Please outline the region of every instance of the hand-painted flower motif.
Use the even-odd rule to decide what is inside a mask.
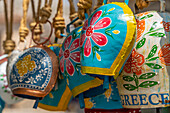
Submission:
[[[85,106],[85,107],[90,109],[93,108],[95,103],[94,104],[90,98],[86,98],[85,100],[84,98]]]
[[[167,22],[163,21],[164,28],[166,32],[170,32],[170,22]]]
[[[60,68],[62,73],[64,73],[64,64],[66,60],[66,69],[67,73],[71,76],[73,76],[73,75],[75,71],[74,65],[73,65],[72,61],[75,62],[80,63],[80,51],[73,51],[79,48],[79,39],[75,39],[72,43],[71,42],[72,40],[72,36],[70,36],[65,40],[64,45],[64,52],[62,48],[60,49],[59,56],[60,60],[61,58],[60,63]],[[70,42],[71,44],[71,45],[70,47]]]
[[[140,54],[137,52],[136,51],[134,48],[131,55],[129,58],[126,63],[124,67],[124,71],[127,73],[136,73],[136,75],[138,75],[142,74],[142,65],[144,64],[145,60],[144,56],[141,54]]]
[[[28,72],[29,71],[33,71],[33,70],[36,66],[35,61],[31,61],[31,55],[28,55],[24,57],[23,60],[19,60],[16,64],[16,66],[18,70],[19,75],[22,76]]]
[[[99,19],[102,14],[102,13],[101,9],[100,11],[97,11],[92,17],[90,23],[90,25],[88,25],[88,21],[87,19],[84,25],[83,29],[85,32],[85,33],[81,35],[80,44],[81,47],[85,41],[84,50],[84,54],[86,57],[90,56],[92,49],[91,39],[99,46],[105,46],[107,44],[108,40],[106,36],[104,34],[96,32],[95,30],[103,29],[104,28],[108,27],[111,23],[111,19],[109,17],[105,17],[100,20],[95,24],[95,22]],[[87,39],[85,42],[86,37]]]
[[[158,54],[159,56],[160,61],[161,59],[161,63],[167,65],[165,66],[170,66],[170,44],[167,44],[163,45],[163,47],[159,50]]]

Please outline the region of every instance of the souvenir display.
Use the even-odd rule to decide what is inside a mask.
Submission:
[[[52,0],[39,0],[36,2],[33,0],[22,0],[22,10],[23,14],[21,19],[18,31],[19,41],[16,48],[16,37],[12,41],[13,27],[13,21],[17,26],[15,19],[16,15],[14,12],[14,0],[9,1],[3,0],[4,4],[4,12],[6,29],[1,32],[5,33],[5,40],[1,40],[4,52],[0,57],[0,113],[2,113],[6,103],[9,109],[16,103],[25,99],[36,100],[33,108],[40,108],[49,111],[75,112],[94,113],[170,113],[170,63],[170,13],[165,11],[166,0],[103,0],[68,0],[69,5],[64,5],[65,1],[61,0],[56,1]],[[144,8],[148,7],[152,9],[156,7],[149,5],[156,1],[160,3],[160,12],[150,11],[144,12]],[[27,28],[30,19],[29,15],[31,15],[30,29]],[[26,38],[31,30],[31,39]],[[32,12],[27,11],[31,4]],[[65,21],[66,14],[70,21]],[[48,37],[42,37],[42,36],[49,33]],[[50,24],[50,30],[45,24]],[[24,46],[19,44],[25,42]],[[66,7],[69,12],[64,8]],[[55,12],[52,11],[56,8]],[[27,43],[29,39],[29,44]]]
[[[52,33],[52,29],[51,27],[51,32],[49,37],[48,38],[45,42],[41,43],[36,42],[33,38],[33,41],[38,45],[30,48],[29,48],[22,52],[16,60],[13,66],[10,74],[8,78],[9,78],[9,84],[12,91],[14,95],[16,95],[20,97],[32,99],[41,99],[44,97],[51,91],[55,84],[58,74],[58,62],[57,57],[53,51],[49,48],[42,45],[45,44],[50,38]],[[32,36],[33,37],[34,33],[33,31]],[[36,27],[35,25],[34,29]],[[48,22],[51,24],[49,21]]]
[[[135,33],[136,23],[134,16],[131,10],[128,6],[128,0],[125,0],[126,3],[122,2],[113,2],[100,7],[92,13],[86,21],[82,29],[80,41],[81,50],[80,55],[81,53],[81,65],[82,73],[95,74],[99,75],[114,76],[115,79],[119,74],[124,63],[130,53],[135,41],[135,36],[134,38]]]
[[[163,19],[158,13],[153,11],[151,11],[142,13],[136,15],[137,27],[137,36],[136,43],[133,49],[132,53],[126,63],[121,74],[117,79],[118,89],[119,89],[119,93],[121,97],[123,107],[128,108],[146,108],[165,107],[169,106],[169,72],[170,66],[169,67],[170,50],[169,37],[167,37],[165,33],[166,27],[164,30],[163,23]]]
[[[38,107],[39,107],[46,110],[53,111],[63,111],[67,110],[68,105],[69,103],[72,99],[72,94],[66,83],[66,82],[63,78],[63,77],[57,79],[57,82],[55,86],[50,93],[46,96],[39,102]],[[53,45],[48,46],[54,51],[57,56],[59,55],[59,53],[61,45],[57,44],[53,44]]]
[[[3,110],[5,106],[5,103],[1,98],[0,96],[0,113],[2,113]]]
[[[59,54],[60,68],[61,72],[65,79],[67,83],[67,84],[71,91],[74,97],[78,96],[79,94],[79,102],[82,101],[85,97],[89,97],[94,96],[103,92],[104,92],[103,88],[102,87],[103,81],[97,78],[95,78],[81,72],[80,57],[80,51],[79,44],[80,34],[82,29],[82,25],[74,30],[68,35],[64,41]],[[93,91],[92,89],[93,87]],[[81,96],[81,99],[80,98]]]
[[[2,55],[0,57],[0,94],[1,98],[5,101],[6,104],[14,104],[22,100],[21,98],[14,96],[12,92],[11,91],[11,90],[8,86],[7,75],[6,77],[7,73],[6,74],[7,66],[7,62],[8,58],[7,60],[8,55],[6,54]]]

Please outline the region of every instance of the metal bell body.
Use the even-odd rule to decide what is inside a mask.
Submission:
[[[170,58],[170,37],[165,33],[166,29],[164,29],[163,24],[163,18],[156,12],[152,11],[148,11],[148,12],[141,13],[136,15],[137,25],[137,36],[135,45],[133,49],[132,53],[126,63],[121,74],[117,79],[118,89],[119,89],[119,93],[121,96],[122,103],[123,107],[128,108],[148,108],[165,107],[169,106],[169,82]]]
[[[135,41],[135,36],[134,38],[135,33],[136,23],[135,18],[131,10],[126,3],[112,2],[114,3],[107,4],[103,6],[102,6],[93,12],[86,21],[82,29],[80,42],[81,50],[81,68],[83,73],[93,74],[100,75],[113,76],[116,78],[119,74],[124,63],[130,53]]]
[[[8,78],[9,78],[9,85],[14,95],[16,95],[20,97],[31,99],[37,99],[37,98],[41,99],[44,97],[51,91],[55,84],[58,74],[58,62],[57,57],[53,51],[49,48],[45,46],[40,46],[42,45],[38,46],[35,46],[31,48],[29,48],[19,55],[19,56],[15,62],[12,69],[10,74]]]

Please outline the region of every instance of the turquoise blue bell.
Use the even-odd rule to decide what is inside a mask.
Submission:
[[[79,101],[81,104],[81,108],[83,108],[84,107],[83,102],[84,98],[93,96],[99,94],[100,94],[104,91],[102,87],[103,81],[97,78],[92,77],[87,74],[85,74],[81,72],[80,55],[80,50],[79,43],[80,35],[82,28],[82,26],[80,26],[72,31],[66,38],[64,41],[62,46],[60,50],[59,56],[60,70],[66,81],[68,86],[70,89],[74,97],[79,97]]]
[[[102,6],[93,12],[85,22],[85,23],[82,29],[81,34],[80,42],[81,50],[80,55],[81,53],[81,68],[83,73],[91,74],[93,77],[93,75],[97,75],[114,76],[114,78],[118,78],[117,77],[120,73],[122,68],[132,49],[135,41],[135,36],[134,38],[136,27],[136,23],[135,18],[132,11],[131,10],[128,6],[128,0],[126,0],[124,4],[124,2],[120,3],[121,2],[113,2],[109,4]],[[104,3],[106,2],[105,0]]]

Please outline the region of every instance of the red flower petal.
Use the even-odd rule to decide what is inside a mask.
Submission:
[[[107,17],[106,17],[102,19],[97,22],[94,27],[94,30],[101,29],[107,27],[111,24],[111,19]]]
[[[69,49],[71,51],[75,50],[75,49],[79,48],[79,38],[77,39],[75,39],[72,43]]]
[[[63,57],[60,61],[60,69],[63,74],[64,72],[64,59]]]
[[[101,9],[100,11],[97,11],[92,17],[90,23],[90,25],[94,25],[94,24],[101,15],[102,13]]]
[[[141,75],[142,73],[142,67],[134,67],[132,70],[132,72],[136,73],[136,75]]]
[[[70,57],[71,57],[72,60],[78,63],[80,63],[80,51],[76,52],[71,53]]]
[[[69,46],[72,39],[72,36],[70,36],[65,40],[64,45],[64,46],[66,50]]]
[[[102,46],[106,45],[108,41],[106,36],[104,34],[100,33],[93,33],[91,37],[96,44],[100,46]]]
[[[89,38],[87,38],[84,48],[84,54],[87,58],[91,53],[91,42]]]
[[[62,48],[60,48],[59,57],[60,59],[63,55],[63,51]]]
[[[133,49],[131,54],[133,58],[134,56],[135,58],[136,52],[136,51],[137,50]]]
[[[158,54],[160,58],[161,62],[162,63],[168,66],[170,66],[170,44],[166,44],[159,50]]]
[[[82,29],[85,30],[87,30],[88,26],[88,20],[86,20],[84,24]]]
[[[124,67],[124,71],[127,73],[131,73],[131,65],[132,57],[130,56],[126,63]]]
[[[137,54],[136,57],[137,61],[136,62],[138,66],[140,66],[144,64],[145,60],[144,56],[140,54]]]
[[[74,72],[74,67],[72,63],[68,58],[66,61],[66,69],[69,75],[72,76],[73,76]]]
[[[82,34],[80,40],[80,46],[81,48],[85,40],[86,36],[85,34]]]

